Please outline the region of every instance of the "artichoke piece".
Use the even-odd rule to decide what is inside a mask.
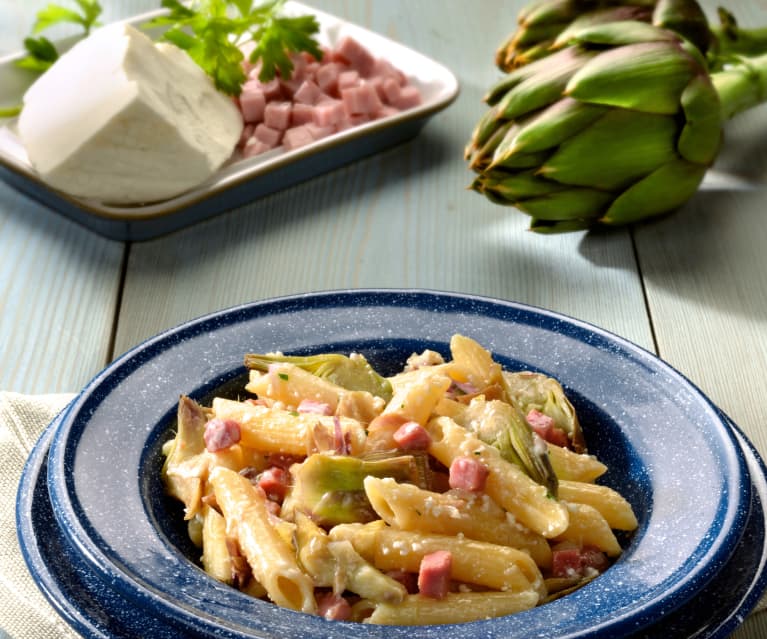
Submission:
[[[392,392],[390,383],[372,368],[363,355],[354,353],[350,356],[333,353],[327,353],[308,356],[288,356],[280,354],[245,354],[244,363],[247,368],[254,370],[267,371],[270,364],[283,362],[290,363],[319,377],[351,391],[366,391],[387,401],[391,398]]]
[[[546,487],[551,497],[556,497],[558,492],[558,480],[549,460],[547,447],[541,439],[534,436],[531,428],[518,408],[512,404],[498,400],[486,401],[481,398],[475,398],[470,404],[463,416],[461,425],[475,433],[480,440],[498,449],[505,460],[518,466],[536,482]]]
[[[509,397],[520,409],[523,414],[527,415],[531,409],[535,409],[552,418],[556,426],[566,433],[574,451],[578,453],[586,453],[586,445],[582,430],[575,410],[565,393],[560,383],[555,379],[542,374],[528,371],[520,372],[504,372],[505,389]]]
[[[377,460],[365,460],[354,457],[318,453],[310,456],[302,463],[291,467],[294,480],[292,499],[294,511],[307,513],[319,526],[331,526],[342,523],[368,522],[378,518],[366,495],[363,482],[366,476],[391,477],[400,482],[417,482],[419,470],[412,456],[404,455]]]
[[[183,502],[185,507],[185,519],[190,520],[199,510],[201,505],[203,477],[207,472],[208,461],[205,455],[204,433],[207,416],[202,406],[188,397],[182,396],[179,401],[177,413],[177,432],[169,447],[162,471],[162,475],[167,493]]]

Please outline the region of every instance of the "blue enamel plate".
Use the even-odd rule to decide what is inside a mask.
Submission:
[[[478,340],[508,370],[537,370],[559,379],[578,412],[590,451],[610,467],[604,480],[629,499],[640,521],[639,529],[626,543],[624,555],[604,574],[576,592],[530,611],[496,619],[442,626],[438,632],[447,637],[559,638],[651,636],[664,620],[691,628],[711,627],[701,615],[719,615],[721,628],[731,628],[734,610],[743,613],[763,589],[763,545],[748,562],[751,578],[724,604],[704,610],[687,604],[735,571],[743,572],[741,539],[764,531],[763,494],[751,474],[764,475],[760,460],[716,408],[692,383],[653,355],[603,330],[555,313],[505,301],[429,291],[361,290],[300,295],[255,303],[212,314],[156,336],[124,355],[91,381],[51,430],[48,460],[25,480],[34,487],[46,482],[50,498],[34,508],[27,499],[19,508],[21,526],[40,511],[62,550],[52,555],[33,539],[25,549],[31,568],[59,608],[86,619],[100,611],[98,622],[121,616],[121,634],[109,630],[104,636],[146,636],[148,625],[156,636],[208,636],[242,638],[433,638],[436,627],[388,627],[329,621],[258,601],[213,580],[198,565],[199,552],[189,544],[179,505],[165,497],[160,477],[162,444],[170,437],[179,396],[184,393],[205,403],[216,392],[229,393],[244,381],[243,354],[281,350],[286,353],[361,352],[382,374],[394,374],[411,353],[429,348],[448,356],[449,337],[458,332]],[[54,558],[65,555],[83,582],[65,603],[68,582]],[[139,617],[134,625],[124,619],[126,610]],[[74,623],[86,636],[92,631]]]

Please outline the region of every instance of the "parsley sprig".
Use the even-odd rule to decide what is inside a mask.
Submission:
[[[47,38],[38,34],[54,26],[69,23],[80,25],[83,30],[82,37],[87,36],[92,28],[99,24],[98,19],[103,9],[97,0],[75,0],[80,11],[52,3],[37,12],[31,35],[24,39],[24,45],[27,55],[17,61],[16,66],[26,69],[38,74],[45,72],[59,58],[59,53],[54,44]],[[0,108],[0,118],[9,118],[18,115],[21,110],[21,105],[17,106]]]
[[[54,26],[64,24],[75,24],[81,26],[83,30],[83,36],[87,36],[93,27],[98,25],[98,18],[102,12],[102,8],[97,0],[75,0],[79,10],[72,9],[53,3],[38,11],[31,35],[23,40],[27,55],[16,63],[19,67],[42,73],[50,67],[58,58],[59,54],[54,44],[40,33]]]
[[[305,51],[320,59],[321,52],[314,36],[320,28],[314,16],[284,16],[279,12],[285,0],[271,0],[257,4],[250,0],[198,0],[186,5],[176,0],[162,0],[162,6],[169,10],[169,14],[153,19],[148,26],[165,28],[162,38],[185,50],[190,56],[212,79],[219,90],[230,95],[239,95],[246,76],[243,64],[245,57],[242,47],[252,41],[253,48],[247,59],[253,64],[260,62],[259,80],[267,81],[275,77],[277,71],[284,77],[289,77],[293,69],[290,53]]]

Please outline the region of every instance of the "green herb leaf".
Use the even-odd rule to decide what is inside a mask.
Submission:
[[[29,37],[24,40],[24,45],[29,55],[16,62],[16,66],[41,73],[48,69],[58,58],[58,53],[55,47],[47,38],[41,36],[37,38]]]
[[[273,78],[278,71],[283,77],[290,77],[293,67],[289,54],[305,50],[319,59],[322,55],[314,36],[320,27],[313,16],[284,17],[278,14],[284,0],[270,0],[254,5],[253,0],[198,0],[187,6],[176,0],[162,0],[162,6],[169,10],[169,14],[152,20],[147,26],[168,28],[161,37],[185,50],[192,58],[213,80],[218,89],[230,95],[239,95],[246,78],[242,45],[253,41],[255,48],[249,58],[251,63],[261,62],[260,79],[266,81]]]
[[[0,108],[0,118],[9,118],[17,116],[21,111],[21,106],[15,106],[17,107]]]
[[[36,21],[33,27],[33,33],[37,34],[53,26],[64,23],[74,23],[82,26],[86,34],[90,33],[90,29],[98,24],[97,19],[102,11],[100,4],[95,0],[76,0],[80,10],[80,12],[55,4],[51,4],[37,12]]]
[[[37,13],[35,22],[32,28],[32,33],[37,34],[53,26],[66,23],[73,23],[79,25],[83,28],[83,35],[88,35],[92,27],[99,24],[97,20],[103,9],[97,0],[76,0],[81,12],[54,4],[50,4]],[[16,62],[16,66],[40,73],[46,71],[59,57],[58,52],[50,40],[42,36],[35,38],[30,36],[24,40],[24,45],[29,55]]]

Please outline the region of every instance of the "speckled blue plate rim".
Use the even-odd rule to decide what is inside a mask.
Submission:
[[[418,299],[420,307],[434,309],[435,303],[452,304],[452,309],[471,314],[473,305],[486,310],[489,305],[497,311],[501,308],[510,313],[532,316],[528,321],[533,324],[544,318],[556,326],[568,325],[570,330],[596,336],[630,353],[651,369],[660,366],[684,382],[715,410],[710,401],[687,379],[653,354],[617,336],[595,326],[550,311],[512,302],[490,298],[416,289],[380,289],[376,290],[358,289],[343,291],[330,291],[282,297],[244,305],[204,316],[153,338],[126,354],[94,379],[80,397],[80,404],[84,395],[124,362],[137,356],[140,361],[143,351],[159,346],[170,336],[177,339],[186,331],[198,331],[204,327],[226,319],[228,323],[235,323],[252,312],[276,306],[282,307],[296,305],[304,311],[309,304],[315,309],[352,302],[356,308],[365,304],[381,305],[383,299],[388,306],[411,306]],[[725,563],[736,544],[747,514],[739,505],[749,501],[750,482],[742,482],[732,492],[735,504],[722,504],[730,513],[728,529],[718,531],[723,540],[716,562],[696,570],[691,570],[691,574],[677,582],[671,597],[665,597],[664,605],[680,606],[697,592]],[[637,629],[638,624],[650,625],[658,611],[647,610],[646,614],[631,615],[626,619],[617,618],[585,632],[579,631],[578,637],[598,636],[608,628],[622,632]],[[65,513],[70,507],[65,498],[71,486],[67,487],[64,456],[58,453],[52,455],[56,471],[51,476],[64,478],[63,483],[54,481],[52,491],[55,503],[58,494],[60,503],[54,504],[57,515]],[[71,533],[73,543],[89,545],[88,534],[81,529],[77,516],[70,512],[59,521],[65,531]],[[61,437],[54,437],[53,448],[65,441],[68,435],[65,423]],[[97,553],[93,566],[104,568],[104,557]],[[491,630],[487,628],[475,627],[474,631]],[[474,314],[483,314],[475,309]],[[527,612],[514,617],[525,616]]]

